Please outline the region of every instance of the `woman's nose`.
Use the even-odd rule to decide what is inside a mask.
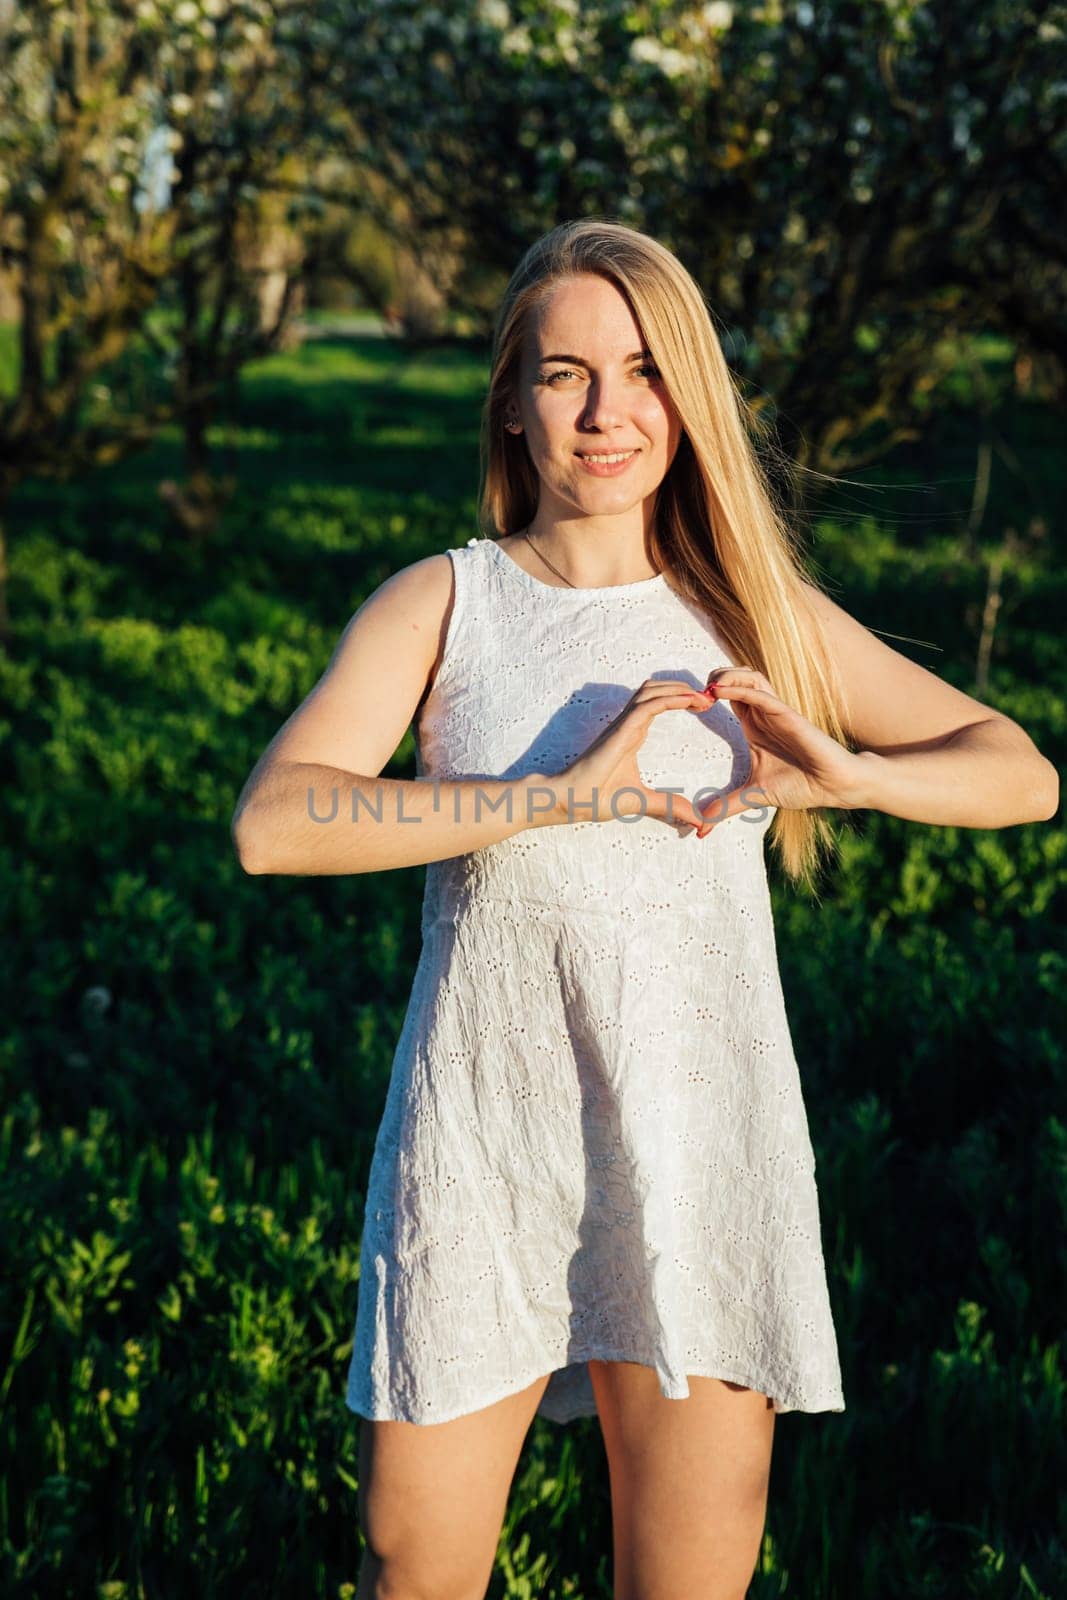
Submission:
[[[616,392],[611,386],[600,383],[593,386],[588,397],[584,418],[585,423],[594,425],[603,430],[617,425],[623,418],[621,402]]]

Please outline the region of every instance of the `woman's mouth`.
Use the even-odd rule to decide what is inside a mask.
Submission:
[[[585,469],[594,475],[604,477],[613,476],[622,473],[639,452],[635,449],[627,451],[575,453]]]

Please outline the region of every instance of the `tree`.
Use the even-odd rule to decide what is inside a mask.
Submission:
[[[1067,361],[1067,246],[1060,222],[1067,144],[1063,11],[1049,0],[973,0],[964,19],[952,0],[768,0],[761,6],[613,0],[467,0],[444,9],[410,0],[337,0],[343,27],[351,147],[406,197],[425,253],[461,228],[471,254],[506,273],[535,234],[562,218],[592,213],[615,216],[654,234],[682,256],[716,310],[728,359],[751,386],[755,404],[772,406],[785,448],[813,470],[839,473],[867,464],[921,431],[959,337],[991,327],[1054,359],[1060,395]]]
[[[16,392],[0,401],[0,511],[15,484],[29,475],[62,476],[117,459],[148,442],[166,420],[183,419],[193,489],[206,478],[206,430],[219,390],[249,357],[272,348],[284,326],[301,262],[298,247],[281,266],[283,281],[274,309],[265,317],[259,291],[264,223],[277,228],[313,202],[293,193],[303,142],[311,138],[335,60],[331,36],[308,0],[21,0],[0,0],[0,251],[14,275],[19,302]],[[5,565],[0,537],[0,640],[9,644]],[[286,197],[286,215],[271,217],[274,183]]]

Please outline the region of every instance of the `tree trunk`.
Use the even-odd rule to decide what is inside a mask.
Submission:
[[[211,421],[211,407],[209,402],[202,400],[191,401],[187,399],[183,408],[183,421],[186,479],[191,483],[207,480],[210,472],[210,454],[206,434]]]
[[[8,579],[7,548],[3,515],[3,501],[0,499],[0,649],[9,657],[13,655],[13,641],[8,602]]]

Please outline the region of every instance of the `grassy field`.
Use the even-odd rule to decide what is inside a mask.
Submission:
[[[6,800],[0,878],[6,944],[1,1124],[0,1589],[11,1598],[351,1596],[360,1556],[356,1514],[358,1420],[343,1406],[367,1169],[416,957],[423,868],[356,878],[247,878],[232,855],[228,827],[237,792],[266,742],[316,680],[350,614],[393,570],[476,533],[477,428],[486,357],[458,347],[415,356],[387,340],[317,341],[252,368],[213,441],[241,488],[215,538],[199,550],[169,531],[157,483],[181,472],[175,436],[130,462],[64,486],[26,485],[9,513],[15,652],[0,664],[0,747]],[[907,1597],[1058,1597],[1067,1594],[1065,1280],[1067,1215],[1065,837],[1060,821],[992,831],[929,827],[854,813],[818,902],[772,875],[782,972],[818,1163],[826,1258],[844,1373],[847,1412],[778,1422],[766,1537],[751,1600],[890,1600]],[[812,523],[811,556],[839,602],[922,664],[972,692],[991,558],[1010,527],[1025,541],[1006,561],[985,699],[1017,718],[1061,768],[1067,746],[1062,419],[1020,398],[997,413],[991,497],[976,537],[965,536],[980,426],[962,375],[957,406],[921,442],[828,497]],[[490,1596],[582,1600],[611,1596],[607,1467],[595,1418],[561,1428],[536,1420],[517,1472]],[[414,776],[410,732],[386,773]]]

